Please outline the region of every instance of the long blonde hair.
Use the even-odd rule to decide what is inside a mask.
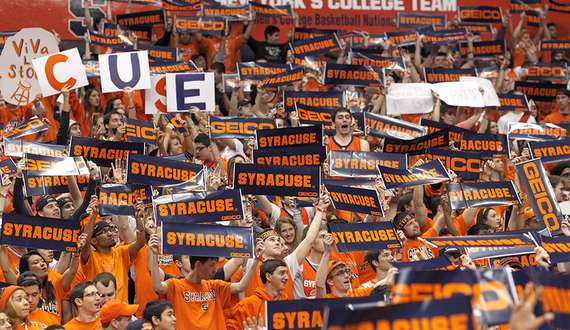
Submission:
[[[9,321],[13,328],[16,328],[22,324],[15,324],[16,320],[15,316],[17,311],[14,305],[13,298],[16,292],[21,291],[26,292],[22,289],[16,289],[10,296],[8,299],[5,312],[6,315],[8,320]],[[23,324],[28,325],[32,325],[32,324],[28,318],[29,317],[25,317],[23,321]]]
[[[283,224],[290,224],[294,229],[295,233],[295,237],[292,243],[291,244],[289,253],[293,252],[300,243],[299,233],[298,232],[297,227],[294,221],[289,217],[279,217],[276,222],[275,229],[279,235],[279,236],[283,237],[281,235],[281,231]]]

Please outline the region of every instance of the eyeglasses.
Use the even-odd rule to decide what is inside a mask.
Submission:
[[[328,278],[332,278],[337,276],[350,275],[351,273],[350,269],[346,268],[346,269],[340,270],[334,275],[332,275]]]
[[[195,147],[195,149],[198,153],[199,152],[207,147],[205,146],[203,147]]]
[[[83,295],[84,299],[86,297],[94,298],[95,296],[102,297],[102,294],[98,292],[93,292],[89,293]]]
[[[97,233],[94,237],[100,236],[101,235],[105,235],[111,233],[113,233],[117,231],[117,227],[114,225],[112,225],[107,228],[104,229]]]

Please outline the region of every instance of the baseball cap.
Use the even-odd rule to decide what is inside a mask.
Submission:
[[[69,197],[63,197],[56,199],[56,200],[60,209],[64,206],[63,205],[69,202],[73,202],[73,200]]]
[[[46,196],[41,196],[36,202],[36,212],[38,212],[42,210],[46,205],[52,202],[56,202],[56,200],[53,196],[49,195],[44,195]]]
[[[137,311],[139,305],[134,304],[134,305],[124,303],[124,302],[118,299],[114,299],[105,303],[101,309],[99,316],[100,316],[101,324],[105,324],[110,322],[120,316],[130,316],[134,315]]]
[[[39,287],[41,288],[41,280],[39,276],[33,272],[31,271],[25,271],[24,273],[20,274],[17,280],[17,285],[20,286],[26,281],[36,281]]]
[[[336,268],[342,265],[348,267],[344,262],[336,260],[332,260],[334,261],[329,261],[328,267],[327,270],[327,278],[328,278],[331,272]]]
[[[238,108],[239,108],[248,104],[251,104],[251,101],[246,99],[243,99],[239,101],[238,104]]]
[[[110,226],[110,224],[106,221],[99,221],[95,223],[93,232],[92,236],[94,237],[101,231],[105,228]]]
[[[564,88],[559,88],[558,90],[557,88],[556,95],[560,95],[562,94],[567,96],[570,97],[570,91],[568,89]]]

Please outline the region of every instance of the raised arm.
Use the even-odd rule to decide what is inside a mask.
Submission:
[[[256,242],[255,253],[255,257],[254,261],[251,266],[244,275],[244,276],[240,281],[236,283],[232,283],[230,287],[230,293],[233,294],[244,292],[248,286],[253,277],[256,272],[257,266],[259,262],[259,257],[263,254],[265,249],[265,245],[263,239],[258,238]]]
[[[316,212],[307,232],[306,238],[302,240],[294,251],[296,257],[299,265],[301,265],[308,254],[317,236],[324,213],[327,209],[330,204],[330,199],[328,195],[323,195],[320,199],[318,204],[316,208]]]
[[[73,257],[71,259],[70,265],[68,269],[64,271],[61,277],[61,283],[64,290],[67,290],[71,285],[76,275],[78,268],[80,260],[80,251],[82,251],[82,247],[86,245],[86,240],[87,234],[83,233],[78,238],[77,248],[77,252],[73,253]]]
[[[320,261],[318,269],[316,273],[315,282],[316,291],[315,298],[326,298],[326,285],[328,266],[331,252],[334,241],[332,234],[327,233],[323,239],[324,252]]]
[[[168,286],[166,282],[165,282],[160,279],[164,278],[164,273],[161,274],[158,264],[159,244],[159,238],[157,234],[150,235],[150,238],[148,244],[148,254],[147,263],[150,259],[151,263],[147,265],[148,269],[149,269],[152,281],[152,286],[155,292],[159,294],[167,294],[168,290]]]
[[[86,235],[85,241],[90,243],[93,234],[95,221],[99,213],[99,209],[100,205],[97,196],[91,196],[89,207],[88,207],[90,215],[89,219],[85,226],[84,231]],[[91,252],[91,248],[92,250],[91,244],[86,244],[82,246],[81,253],[81,260],[83,264],[86,264],[89,259]]]
[[[146,243],[145,233],[144,230],[144,226],[142,222],[142,217],[144,213],[144,205],[141,200],[142,199],[138,198],[135,205],[135,211],[136,229],[137,227],[136,236],[136,240],[130,244],[128,248],[130,253],[131,257],[135,256],[138,252]]]

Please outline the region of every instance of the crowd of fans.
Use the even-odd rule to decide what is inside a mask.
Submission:
[[[447,257],[458,269],[472,270],[493,266],[482,260],[472,260],[460,249],[436,249],[427,247],[419,238],[474,235],[538,227],[536,216],[522,189],[514,164],[532,158],[525,142],[514,147],[510,159],[481,159],[481,182],[513,180],[520,191],[520,205],[460,210],[452,210],[443,184],[398,189],[388,194],[380,182],[375,187],[383,199],[385,218],[334,209],[327,193],[311,201],[313,206],[301,207],[295,196],[242,196],[246,220],[221,223],[225,225],[253,227],[256,242],[254,259],[226,258],[160,254],[160,229],[154,222],[152,211],[137,200],[134,216],[100,215],[97,187],[100,183],[127,183],[125,162],[118,160],[112,168],[99,168],[89,161],[90,180],[86,191],[81,192],[74,177],[68,177],[70,194],[24,198],[24,161],[17,162],[17,172],[13,177],[3,176],[0,191],[0,211],[82,222],[83,230],[74,253],[10,246],[0,247],[1,281],[13,285],[2,289],[0,301],[0,329],[239,329],[260,327],[268,321],[264,319],[265,301],[292,299],[355,297],[377,294],[389,296],[398,270],[392,263]],[[252,163],[255,139],[209,139],[208,116],[239,116],[277,119],[278,127],[299,127],[299,116],[296,112],[286,113],[283,106],[283,90],[308,91],[348,90],[366,93],[368,100],[361,110],[386,115],[386,95],[390,85],[425,82],[423,68],[482,68],[497,64],[499,71],[494,82],[497,92],[519,94],[514,88],[514,81],[526,80],[525,67],[528,62],[569,62],[564,51],[538,52],[537,45],[540,40],[567,40],[558,35],[556,25],[548,23],[547,12],[540,12],[540,27],[534,37],[524,28],[525,14],[512,15],[506,10],[499,32],[490,34],[492,40],[507,38],[509,49],[505,55],[491,61],[457,60],[455,45],[422,49],[421,35],[415,45],[398,49],[406,65],[405,71],[389,71],[384,88],[324,85],[321,70],[305,67],[303,82],[273,91],[258,85],[246,91],[237,80],[232,93],[224,93],[222,73],[234,73],[241,60],[240,49],[249,46],[257,62],[291,63],[293,59],[288,43],[279,43],[280,29],[274,26],[265,28],[265,41],[257,41],[251,35],[255,21],[230,22],[227,36],[210,36],[175,31],[169,14],[162,38],[153,38],[152,45],[180,48],[180,61],[192,61],[200,70],[215,72],[216,108],[203,112],[195,108],[177,115],[188,132],[180,134],[164,114],[145,115],[145,91],[127,87],[122,92],[102,93],[99,81],[91,78],[90,85],[77,90],[64,86],[61,92],[63,100],[39,95],[28,106],[14,106],[3,101],[0,105],[0,122],[5,123],[7,130],[36,115],[45,119],[52,125],[47,131],[21,138],[30,141],[66,145],[72,136],[113,141],[124,140],[126,117],[156,123],[156,144],[146,146],[147,156],[184,155],[210,168],[208,190],[231,189],[235,163]],[[509,122],[544,123],[570,123],[569,91],[566,82],[559,86],[554,102],[530,102],[531,112],[506,112],[489,108],[452,107],[444,104],[434,92],[434,109],[431,113],[416,115],[395,115],[391,117],[415,123],[424,118],[482,133],[505,134]],[[401,248],[339,253],[327,223],[391,221],[402,244]],[[327,150],[382,152],[382,138],[354,135],[353,111],[342,106],[332,113],[332,122],[337,134],[326,138]],[[559,203],[567,200],[570,193],[570,162],[548,164],[549,178]],[[340,39],[341,51],[322,55],[321,61],[346,64],[351,38]],[[103,22],[111,22],[111,14],[91,20],[88,1],[85,1],[85,18],[90,31],[103,34]],[[525,301],[516,311],[518,319],[511,324],[512,329],[534,329],[537,324],[519,322],[533,313]],[[114,49],[90,45],[87,37],[85,56],[89,60]],[[473,57],[473,42],[488,40],[488,36],[469,33],[466,40],[469,57]],[[549,268],[548,254],[543,248],[536,248],[536,265]],[[387,57],[392,57],[391,42],[383,41],[381,45]],[[570,236],[570,225],[566,219],[560,226],[564,235]],[[362,32],[365,48],[371,47],[369,32]],[[423,157],[409,157],[415,167],[424,163]],[[156,194],[173,194],[172,189],[154,188]],[[520,262],[511,260],[508,264],[514,269],[522,269]],[[323,165],[323,177],[330,177],[329,164]],[[557,272],[564,273],[569,265],[558,264]],[[551,314],[540,317],[541,322],[553,320]]]

